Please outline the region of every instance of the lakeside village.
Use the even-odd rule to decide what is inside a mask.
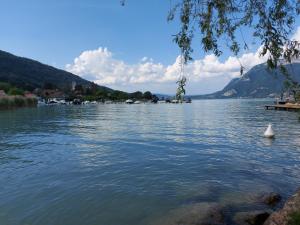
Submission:
[[[108,104],[118,103],[131,104],[154,103],[191,103],[191,98],[184,99],[168,98],[162,97],[160,98],[148,91],[143,93],[139,91],[131,93],[128,93],[103,87],[100,87],[92,82],[90,85],[75,84],[77,83],[72,81],[71,88],[59,88],[53,84],[47,83],[41,88],[36,88],[30,91],[20,88],[4,82],[0,82],[0,108],[29,107],[40,105],[66,105],[97,104],[101,103]]]
[[[104,104],[111,104],[115,103],[122,104],[163,103],[172,103],[176,104],[181,103],[191,103],[191,98],[171,97],[157,96],[149,91],[143,93],[139,91],[131,93],[127,93],[122,91],[109,89],[109,88],[99,86],[93,83],[87,84],[89,85],[76,84],[76,82],[72,82],[69,87],[62,88],[50,83],[45,83],[42,88],[21,88],[5,82],[0,82],[0,109],[23,107],[33,107],[39,105],[68,105]],[[300,89],[297,85],[297,88],[293,87],[286,87],[280,96],[275,94],[271,95],[275,98],[274,104],[264,106],[266,109],[285,110],[300,110]]]

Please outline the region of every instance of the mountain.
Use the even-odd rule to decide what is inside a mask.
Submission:
[[[284,89],[284,83],[286,79],[286,75],[282,74],[280,68],[272,70],[268,69],[266,63],[255,66],[242,76],[238,78],[235,78],[226,85],[223,90],[216,92],[211,94],[203,95],[192,96],[193,99],[202,99],[225,98],[258,98],[273,97],[280,94]],[[292,78],[294,80],[300,83],[300,63],[294,63],[290,64],[286,64],[285,67],[288,73]]]
[[[78,76],[68,72],[41,63],[27,58],[19,57],[9,53],[0,50],[0,81],[9,83],[18,87],[23,88],[27,90],[32,90],[36,88],[40,88],[47,84],[53,84],[57,87],[61,89],[70,88],[73,82],[79,85],[88,86],[92,85],[92,82],[85,80]],[[97,87],[106,91],[112,91],[111,89],[101,86]]]

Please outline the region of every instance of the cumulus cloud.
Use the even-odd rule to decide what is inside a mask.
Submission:
[[[84,51],[79,56],[74,59],[73,63],[66,65],[67,70],[84,78],[95,82],[100,85],[104,85],[128,91],[139,90],[150,90],[163,93],[170,92],[174,93],[176,86],[175,81],[179,78],[181,61],[179,55],[171,65],[163,65],[162,63],[156,62],[151,58],[143,57],[134,64],[129,64],[118,58],[110,51],[106,48],[100,48],[93,50]],[[233,78],[239,76],[241,64],[245,67],[245,73],[255,65],[265,62],[268,56],[260,57],[261,46],[256,52],[247,52],[238,57],[234,57],[230,56],[226,59],[222,61],[212,54],[207,55],[203,58],[195,60],[186,66],[184,71],[189,80],[188,84],[196,88],[193,93],[209,92],[218,90]],[[300,41],[300,27],[298,27],[291,39]]]
[[[181,69],[181,64],[180,55],[176,58],[174,63],[169,65],[165,65],[155,62],[152,58],[144,57],[135,64],[129,64],[115,57],[113,53],[106,48],[98,48],[100,49],[84,51],[76,58],[72,64],[66,65],[66,70],[102,85],[113,85],[114,87],[118,86],[144,84],[155,84],[174,83],[179,77]],[[254,53],[244,53],[240,58],[229,56],[223,63],[215,55],[207,55],[201,59],[195,60],[186,66],[184,71],[189,80],[195,82],[199,82],[218,77],[226,77],[230,78],[237,77],[239,74],[241,63],[247,70],[255,65],[264,62],[266,58],[259,58],[259,50]]]
[[[300,41],[300,27],[298,27],[296,32],[295,33],[292,37],[292,40],[295,40]]]

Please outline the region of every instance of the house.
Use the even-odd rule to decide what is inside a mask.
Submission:
[[[28,98],[35,98],[38,97],[34,94],[30,92],[26,91],[24,94],[25,97]]]
[[[65,99],[66,97],[66,96],[63,92],[59,90],[46,89],[42,91],[41,96],[46,99],[51,99],[55,98],[61,100]]]
[[[0,97],[5,97],[6,95],[5,91],[4,90],[0,90]]]

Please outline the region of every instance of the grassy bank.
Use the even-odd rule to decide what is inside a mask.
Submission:
[[[7,109],[23,107],[33,107],[37,105],[37,99],[35,98],[30,98],[22,96],[2,96],[4,97],[0,97],[0,109]]]
[[[295,212],[297,213],[292,213],[294,214],[290,215],[290,219],[289,220],[288,225],[300,225],[300,212]]]

